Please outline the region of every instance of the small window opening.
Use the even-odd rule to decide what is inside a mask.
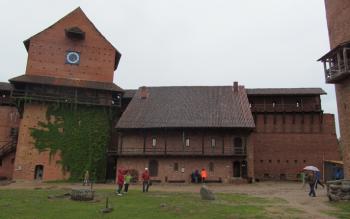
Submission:
[[[187,138],[186,137],[185,142],[186,147],[189,147],[190,145],[190,140],[191,139]]]
[[[213,149],[216,145],[216,139],[215,138],[211,138],[211,147],[213,147]]]
[[[156,138],[152,138],[152,146],[155,147],[156,147],[157,141],[157,139]]]
[[[174,171],[178,171],[179,170],[179,166],[178,163],[174,163]]]
[[[209,164],[209,171],[212,172],[214,171],[214,164],[215,163],[211,162]]]

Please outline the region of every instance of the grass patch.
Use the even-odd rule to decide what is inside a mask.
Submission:
[[[350,202],[346,201],[341,201],[343,202],[335,202],[330,203],[330,207],[331,206],[337,209],[338,210],[332,211],[327,211],[326,213],[330,215],[334,216],[340,219],[346,219],[350,218]]]
[[[159,218],[166,219],[174,218],[193,219],[208,219],[253,218],[279,218],[284,217],[286,212],[290,215],[296,215],[299,213],[293,209],[288,208],[279,200],[262,198],[245,195],[223,194],[217,194],[217,200],[213,201],[204,201],[200,199],[199,194],[195,193],[155,192],[143,193],[137,190],[132,190],[127,194],[121,197],[114,195],[112,190],[96,190],[97,202],[76,202],[66,198],[48,199],[48,195],[58,195],[66,193],[68,190],[39,189],[41,190],[23,190],[0,190],[0,218],[30,219],[34,218],[38,219],[73,218],[128,218],[139,219],[150,218],[155,219]],[[110,205],[114,208],[113,212],[104,215],[100,213],[100,209],[105,207],[105,197],[109,197]],[[274,210],[271,211],[272,206]]]

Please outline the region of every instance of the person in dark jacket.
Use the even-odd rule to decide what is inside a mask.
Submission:
[[[311,171],[307,173],[306,178],[306,182],[309,184],[310,188],[309,196],[315,197],[316,195],[315,191],[316,177],[314,172],[312,171]]]
[[[324,185],[321,181],[321,175],[320,171],[316,171],[315,176],[316,174],[316,180],[315,187],[317,190],[317,186],[318,184],[322,186],[323,189],[324,187]]]
[[[121,192],[123,187],[124,181],[124,173],[121,168],[120,170],[119,168],[118,172],[117,181],[118,188],[117,189],[117,195],[122,196]]]
[[[143,185],[143,192],[148,192],[149,187],[150,183],[150,176],[148,170],[148,168],[145,168],[145,170],[142,175]]]

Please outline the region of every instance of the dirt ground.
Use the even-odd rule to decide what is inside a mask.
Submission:
[[[237,185],[231,184],[208,184],[207,186],[215,192],[220,193],[247,194],[259,197],[281,198],[287,201],[286,206],[303,211],[302,218],[315,218],[319,219],[334,218],[322,212],[334,209],[326,203],[328,203],[328,199],[326,195],[326,188],[319,187],[316,192],[317,197],[308,197],[308,184],[303,187],[301,183],[291,182],[258,182],[260,183],[248,184],[241,184]],[[22,189],[45,188],[70,188],[83,187],[79,184],[59,183],[58,184],[52,183],[28,182],[17,182],[0,186],[0,189]],[[201,185],[177,184],[168,184],[164,185],[153,185],[150,189],[154,191],[179,192],[199,192]],[[110,184],[95,184],[94,189],[114,189],[116,185]],[[137,186],[141,191],[141,185],[130,185],[131,189],[135,189]]]

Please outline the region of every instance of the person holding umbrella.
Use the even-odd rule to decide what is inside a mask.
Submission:
[[[308,172],[306,176],[306,180],[310,187],[310,189],[309,196],[314,197],[316,197],[315,186],[317,182],[316,173],[317,172],[319,172],[319,169],[317,167],[311,166],[307,166],[302,169],[309,171]]]
[[[310,187],[309,196],[314,197],[316,197],[315,187],[316,179],[314,171],[309,171],[306,175],[306,180]]]

